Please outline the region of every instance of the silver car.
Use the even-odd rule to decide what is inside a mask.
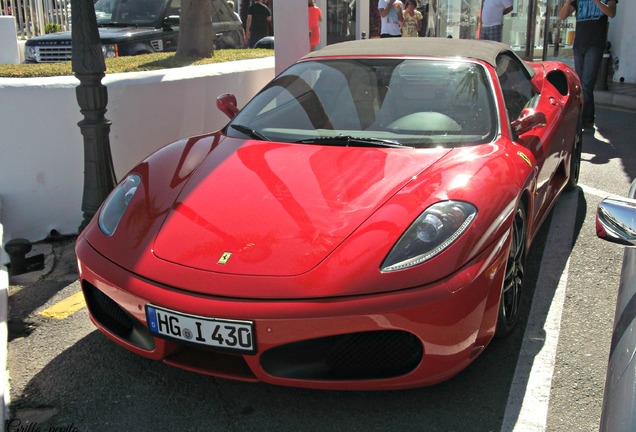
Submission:
[[[636,188],[636,179],[632,184],[627,198],[606,198],[599,205],[597,210],[596,225],[597,236],[604,240],[626,246],[623,262],[614,323],[606,380],[600,431],[609,432],[632,431],[636,430],[636,352],[636,248]]]

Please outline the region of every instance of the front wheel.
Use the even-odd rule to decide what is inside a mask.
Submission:
[[[506,336],[511,332],[519,318],[526,254],[525,250],[526,244],[526,213],[524,203],[520,203],[516,211],[511,230],[511,244],[507,262],[499,307],[498,317],[495,335],[497,337],[502,337]]]

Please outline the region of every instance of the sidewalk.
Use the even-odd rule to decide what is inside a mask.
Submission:
[[[636,109],[636,84],[631,84],[616,82],[611,82],[607,91],[603,91],[595,90],[594,95],[596,104],[604,105],[608,105],[631,109]]]

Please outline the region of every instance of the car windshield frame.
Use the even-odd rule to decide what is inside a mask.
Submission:
[[[491,79],[484,65],[475,60],[428,58],[347,57],[332,59],[314,59],[299,62],[287,69],[259,92],[237,115],[224,130],[227,136],[303,144],[355,146],[386,142],[388,147],[407,147],[414,148],[468,146],[491,142],[497,134],[499,123]]]

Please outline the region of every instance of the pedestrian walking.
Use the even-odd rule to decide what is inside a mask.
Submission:
[[[403,20],[403,3],[399,0],[378,0],[378,8],[381,18],[381,31],[380,38],[393,37],[402,37],[401,28]]]
[[[485,40],[502,41],[503,19],[504,15],[510,13],[513,9],[512,0],[482,0],[481,21],[480,39]]]
[[[320,23],[322,20],[322,16],[321,11],[316,5],[315,0],[308,0],[308,21],[309,29],[310,47],[310,51],[314,51],[320,43]]]
[[[617,0],[566,0],[559,13],[559,18],[563,20],[576,11],[576,21],[574,41],[572,48],[576,72],[580,78],[584,100],[583,113],[582,119],[584,128],[593,127],[595,118],[594,89],[607,40],[608,18],[613,18],[616,14]]]
[[[418,33],[422,26],[423,16],[421,12],[416,9],[417,5],[415,0],[405,0],[405,9],[403,13],[403,17],[402,32],[403,37],[419,37]]]
[[[272,18],[270,9],[260,0],[254,0],[254,2],[248,9],[248,13],[246,23],[245,43],[249,48],[253,48],[259,40],[268,35],[269,25]]]

